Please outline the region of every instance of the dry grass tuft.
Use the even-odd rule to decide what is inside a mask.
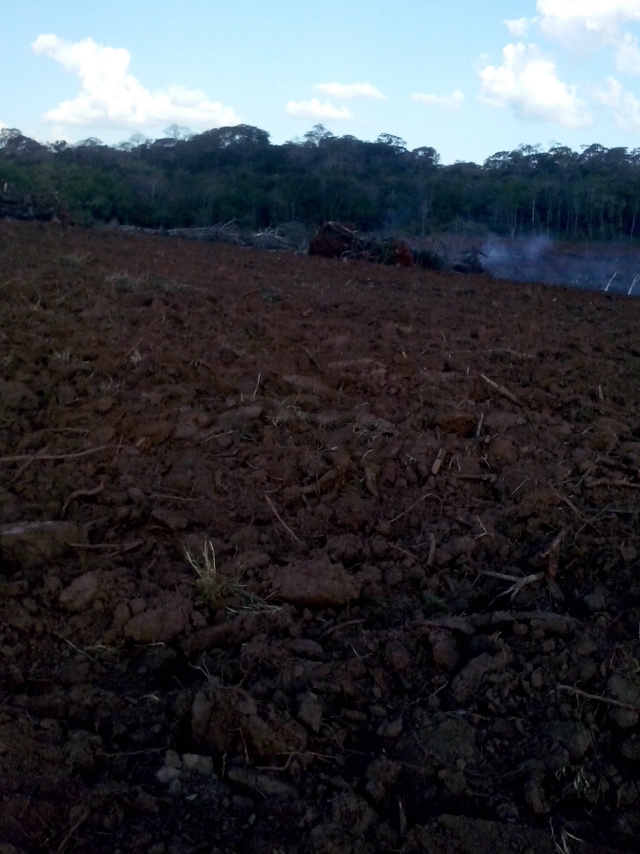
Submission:
[[[63,261],[73,266],[85,265],[92,259],[89,253],[80,251],[76,251],[62,257]]]
[[[235,614],[250,611],[258,613],[273,612],[280,610],[280,606],[271,604],[246,589],[240,582],[243,570],[238,570],[235,576],[231,579],[224,576],[219,572],[216,561],[215,550],[211,542],[206,540],[201,555],[195,556],[185,547],[185,555],[188,562],[195,572],[196,576],[195,585],[201,600],[209,606],[214,608],[223,606],[227,602],[240,600],[242,604],[238,607],[234,607],[230,604],[226,605],[228,611]]]
[[[207,540],[204,544],[202,554],[196,558],[186,547],[184,550],[187,561],[194,570],[196,575],[195,586],[201,598],[209,604],[215,606],[228,594],[228,583],[218,572],[216,561],[215,550],[211,542]]]
[[[104,279],[105,284],[112,287],[116,293],[129,293],[138,291],[146,284],[146,276],[136,277],[123,270],[106,275]]]

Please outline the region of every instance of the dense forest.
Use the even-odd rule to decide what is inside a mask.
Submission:
[[[438,153],[431,146],[409,150],[401,138],[384,133],[371,143],[351,136],[336,136],[318,124],[301,139],[272,145],[267,132],[249,125],[214,129],[195,135],[180,127],[168,128],[166,137],[152,141],[139,135],[112,147],[92,138],[73,145],[63,142],[40,144],[13,128],[0,130],[0,215],[19,199],[29,201],[30,216],[53,210],[78,223],[112,222],[154,228],[209,226],[234,221],[239,227],[259,231],[293,221],[311,225],[333,220],[352,224],[360,230],[423,237],[449,229],[479,235],[485,230],[504,235],[542,234],[560,238],[602,240],[640,237],[640,149],[610,148],[593,143],[578,153],[558,144],[544,150],[539,146],[520,145],[516,150],[497,152],[481,165],[464,161],[442,166]]]

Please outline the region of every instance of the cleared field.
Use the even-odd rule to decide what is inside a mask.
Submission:
[[[493,279],[325,260],[146,236],[4,222],[0,224],[0,626],[0,837],[12,852],[359,852],[604,852],[640,850],[640,557],[640,354],[638,301],[615,295],[506,283]]]

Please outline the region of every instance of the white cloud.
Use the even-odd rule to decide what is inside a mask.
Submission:
[[[550,122],[566,128],[585,128],[591,123],[586,107],[577,95],[575,86],[568,86],[558,78],[556,66],[552,60],[544,56],[536,45],[508,44],[503,50],[503,63],[499,66],[488,65],[480,71],[483,99],[496,106],[509,107],[522,119]]]
[[[606,81],[606,87],[596,91],[595,97],[602,105],[611,109],[617,126],[624,130],[640,131],[640,100],[629,91],[625,91],[621,83],[613,77],[608,77]]]
[[[175,123],[205,128],[238,124],[240,119],[233,110],[209,99],[204,92],[178,85],[154,92],[145,89],[135,77],[128,73],[130,54],[126,49],[99,45],[90,38],[73,43],[52,34],[38,36],[31,46],[34,52],[51,58],[80,79],[81,91],[75,98],[64,101],[44,115],[46,120],[64,125],[86,125],[137,129]]]
[[[416,102],[431,106],[437,107],[447,111],[454,111],[458,110],[462,107],[464,100],[464,95],[461,90],[457,90],[447,95],[442,96],[430,94],[412,93],[410,99]]]
[[[625,23],[640,21],[640,0],[538,0],[537,8],[541,16],[539,20],[540,29],[546,37],[558,40],[563,46],[585,53],[602,46],[609,46],[613,48],[617,70],[626,74],[640,74],[640,51],[636,37],[623,27]]]
[[[629,75],[636,75],[640,74],[640,49],[637,38],[629,32],[624,32],[621,36],[615,51],[616,68],[621,73]]]
[[[589,35],[603,41],[614,36],[625,21],[640,20],[640,0],[538,0],[537,9],[541,16],[540,27],[548,36],[571,42],[575,37]]]
[[[346,120],[352,118],[350,110],[345,106],[339,108],[328,102],[322,103],[316,97],[310,100],[297,102],[289,101],[286,107],[286,113],[291,116],[296,118],[320,120]]]
[[[366,98],[380,100],[385,99],[385,96],[374,86],[368,83],[340,84],[334,82],[332,83],[320,83],[313,86],[314,90],[338,99]]]
[[[518,19],[508,20],[504,20],[504,23],[512,35],[516,38],[523,38],[526,36],[531,25],[536,19],[529,19],[524,17]]]

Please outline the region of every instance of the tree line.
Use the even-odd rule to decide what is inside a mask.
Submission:
[[[92,137],[74,145],[61,141],[42,145],[13,128],[0,130],[0,202],[20,195],[64,211],[73,221],[88,224],[116,220],[122,224],[153,228],[205,227],[234,221],[242,229],[264,230],[292,220],[314,226],[330,220],[348,223],[365,232],[383,232],[410,237],[424,237],[447,230],[481,234],[484,230],[506,235],[541,234],[564,239],[633,239],[640,236],[640,149],[606,148],[595,143],[577,152],[555,143],[548,147],[526,145],[492,155],[482,165],[464,161],[442,166],[436,149],[426,146],[410,150],[401,138],[383,133],[373,142],[333,134],[318,124],[300,139],[272,145],[267,131],[242,124],[193,134],[173,125],[162,139],[150,140],[139,135],[112,147]]]

